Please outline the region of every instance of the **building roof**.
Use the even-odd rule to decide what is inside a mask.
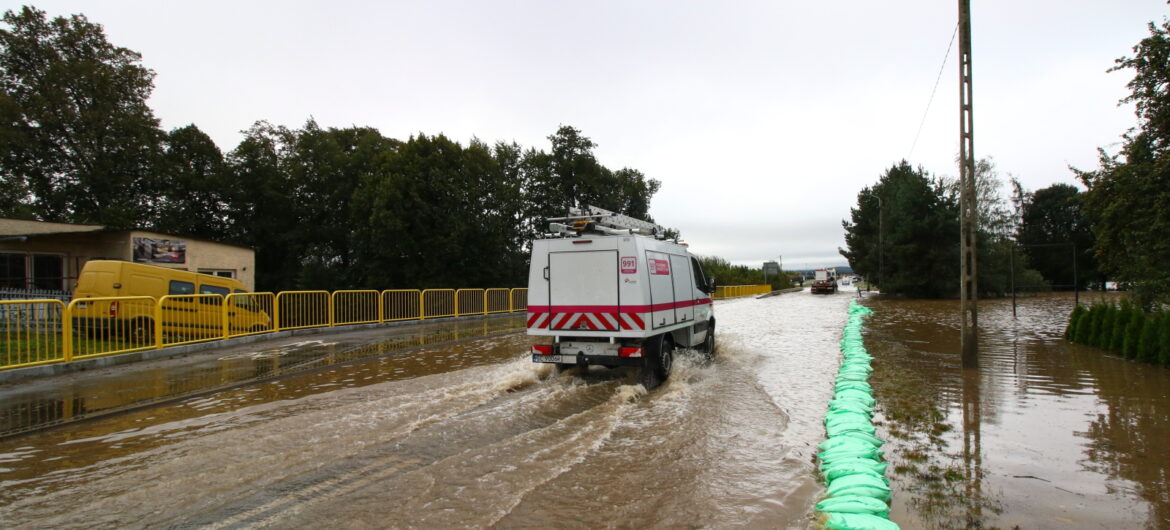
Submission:
[[[43,234],[69,233],[98,231],[107,228],[102,225],[90,225],[48,222],[0,218],[0,236],[19,236]]]
[[[222,245],[252,250],[252,247],[197,237],[175,234],[169,234],[147,229],[110,229],[101,225],[88,225],[34,221],[0,218],[0,240],[10,240],[93,232],[129,234],[135,232],[143,232],[175,239],[185,239],[202,241]]]

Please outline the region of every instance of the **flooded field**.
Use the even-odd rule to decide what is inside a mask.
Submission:
[[[878,402],[879,433],[890,441],[885,447],[895,494],[890,518],[906,528],[1018,527],[1023,528],[1170,528],[1170,450],[1170,370],[1128,361],[1061,340],[1073,303],[1072,295],[1053,294],[1021,299],[1017,318],[1012,317],[1010,300],[980,301],[980,370],[965,371],[960,368],[957,301],[867,301],[876,313],[866,321],[866,347],[875,358],[872,382]]]
[[[808,527],[820,491],[812,458],[823,431],[820,422],[838,363],[837,344],[849,297],[796,293],[772,298],[731,300],[717,304],[718,356],[710,365],[683,356],[668,384],[647,394],[630,371],[598,369],[560,373],[528,361],[529,340],[522,334],[506,334],[431,346],[318,368],[0,441],[0,523],[6,526],[113,528],[170,527],[571,527]],[[263,358],[264,346],[229,355]]]

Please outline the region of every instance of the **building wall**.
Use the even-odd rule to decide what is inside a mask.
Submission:
[[[254,250],[248,248],[166,234],[144,231],[97,231],[58,233],[38,232],[23,224],[35,222],[0,219],[0,235],[29,234],[27,238],[0,239],[0,253],[26,254],[26,263],[31,263],[34,256],[53,255],[62,257],[61,288],[65,291],[71,291],[75,286],[77,276],[86,261],[98,259],[108,259],[128,261],[134,261],[134,238],[141,237],[184,242],[186,249],[184,263],[149,263],[158,266],[188,270],[193,272],[230,273],[250,290],[254,290],[255,282]],[[4,232],[13,227],[17,232]],[[61,225],[67,227],[76,227],[80,225]]]
[[[254,250],[247,248],[165,234],[143,231],[132,231],[123,238],[122,257],[118,258],[133,262],[134,237],[183,241],[186,247],[185,263],[149,263],[157,266],[187,270],[192,272],[231,271],[233,277],[240,281],[250,290],[254,290],[255,280],[255,265]]]

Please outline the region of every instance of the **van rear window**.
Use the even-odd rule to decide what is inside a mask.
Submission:
[[[194,283],[175,280],[171,280],[169,284],[169,294],[174,295],[190,295],[195,293],[195,287]]]

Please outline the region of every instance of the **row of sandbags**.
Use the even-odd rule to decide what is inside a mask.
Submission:
[[[815,507],[821,515],[820,520],[825,527],[834,530],[874,530],[897,529],[898,525],[889,520],[890,483],[885,475],[887,465],[883,460],[882,441],[876,437],[872,416],[875,401],[868,381],[872,358],[865,350],[862,337],[862,320],[873,311],[851,300],[848,319],[840,345],[843,360],[835,381],[834,393],[825,416],[827,439],[818,446],[819,467],[826,485],[826,496]]]

